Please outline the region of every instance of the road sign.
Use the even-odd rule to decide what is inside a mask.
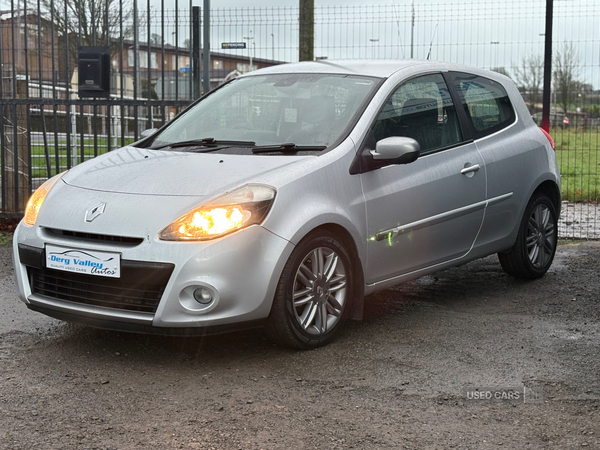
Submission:
[[[220,45],[222,49],[246,49],[246,42],[224,42]]]

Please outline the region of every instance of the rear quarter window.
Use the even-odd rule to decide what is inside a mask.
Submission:
[[[455,87],[458,93],[466,114],[472,125],[474,138],[480,138],[496,132],[514,123],[516,116],[508,95],[506,91],[502,85],[490,79],[472,74],[460,73],[452,73],[451,76]]]

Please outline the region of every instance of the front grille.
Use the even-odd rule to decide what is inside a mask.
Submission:
[[[113,278],[74,273],[49,269],[28,268],[32,292],[38,295],[76,303],[116,309],[151,313],[155,313],[173,268],[169,268],[168,271],[160,270],[145,271],[129,270],[121,266],[121,278]]]
[[[141,244],[144,240],[143,238],[120,236],[89,233],[88,233],[65,230],[50,228],[44,228],[44,231],[51,235],[63,238],[95,242],[125,244],[125,245],[134,246]]]
[[[19,246],[21,260],[27,267],[32,294],[75,303],[122,310],[150,313],[155,313],[166,286],[174,268],[174,264],[121,260],[121,278],[104,277],[68,272],[45,268],[37,263],[43,261],[42,257],[32,258],[34,249],[30,247]],[[35,249],[35,253],[44,251]]]

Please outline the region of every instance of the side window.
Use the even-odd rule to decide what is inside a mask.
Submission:
[[[397,136],[410,137],[419,142],[422,154],[462,142],[462,138],[454,105],[445,82],[441,74],[433,74],[415,78],[401,85],[392,95],[380,113],[373,127],[373,135],[376,142],[387,137]]]
[[[512,124],[515,120],[515,113],[506,91],[500,84],[494,81],[483,77],[470,74],[460,73],[452,73],[451,75],[462,102],[464,110],[470,119],[475,130],[475,138],[479,138],[500,130]]]

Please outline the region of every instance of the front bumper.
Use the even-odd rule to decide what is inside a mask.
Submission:
[[[222,238],[203,242],[168,242],[148,238],[139,243],[126,243],[115,241],[92,241],[79,236],[50,234],[44,227],[27,227],[22,224],[16,230],[14,238],[14,264],[19,295],[29,308],[60,319],[104,328],[140,332],[154,332],[162,334],[202,334],[255,325],[268,316],[280,274],[293,248],[292,244],[260,226],[252,226]],[[76,275],[45,268],[45,244],[51,244],[79,250],[93,250],[119,253],[125,270],[121,280],[114,283],[100,277],[89,276],[84,281]],[[159,284],[156,280],[165,274],[163,269],[170,270],[158,295],[155,291],[148,297],[156,296],[156,304],[149,310],[144,296],[143,307],[133,306],[129,297],[115,307],[100,295],[104,292],[111,292],[118,296],[119,288],[135,290],[144,289],[142,279]],[[193,291],[200,287],[207,287],[216,294],[210,305],[202,305],[193,299]],[[131,265],[139,271],[127,274]],[[163,275],[153,272],[159,266]]]
[[[81,311],[74,313],[67,311],[60,305],[50,305],[46,302],[32,302],[26,305],[29,309],[63,321],[71,322],[102,329],[127,332],[168,336],[197,336],[212,335],[254,328],[263,326],[265,319],[219,325],[181,328],[179,327],[157,327],[152,325],[151,320],[146,323],[141,323],[137,320],[131,321],[124,321],[116,320],[111,316],[99,318],[97,314],[82,314]]]

